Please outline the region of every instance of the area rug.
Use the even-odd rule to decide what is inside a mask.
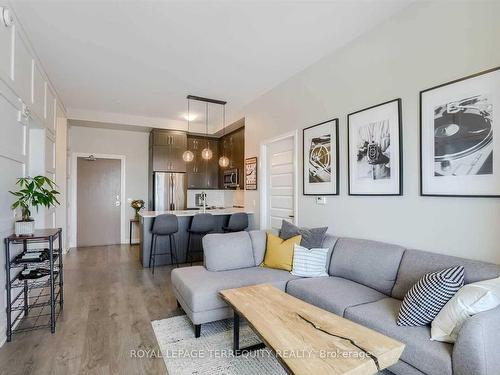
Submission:
[[[234,356],[232,352],[232,320],[219,321],[202,325],[201,338],[194,338],[193,325],[185,315],[168,318],[151,322],[152,326],[161,351],[161,355],[167,368],[169,375],[205,374],[210,375],[222,374],[227,375],[285,375],[286,373],[270,350],[266,349],[258,350],[242,356]],[[242,324],[240,331],[240,348],[259,343],[259,339],[247,325]]]

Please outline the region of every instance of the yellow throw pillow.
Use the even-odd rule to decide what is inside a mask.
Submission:
[[[301,235],[298,235],[288,239],[289,240],[284,240],[279,237],[272,234],[273,233],[267,232],[267,243],[265,257],[262,266],[277,269],[282,269],[288,271],[292,270],[293,257],[295,244],[299,245],[301,241]]]

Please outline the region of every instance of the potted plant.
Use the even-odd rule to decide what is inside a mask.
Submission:
[[[39,207],[42,206],[49,208],[58,204],[60,204],[56,196],[60,193],[55,190],[56,184],[50,179],[44,176],[37,176],[35,177],[26,177],[18,178],[16,185],[20,186],[17,192],[8,191],[17,198],[15,202],[11,206],[13,210],[20,208],[22,216],[21,220],[16,221],[15,226],[15,233],[17,236],[24,235],[34,235],[35,220],[31,216],[31,208],[34,207],[38,211]]]
[[[139,199],[135,200],[134,199],[131,203],[131,207],[135,210],[135,218],[138,219],[139,219],[139,211],[143,208],[145,203],[143,200]]]

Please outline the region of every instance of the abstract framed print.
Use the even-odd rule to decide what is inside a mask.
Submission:
[[[245,190],[257,190],[257,157],[251,157],[246,159],[245,160]]]
[[[492,197],[500,197],[500,66],[493,69],[437,86],[420,92],[420,195],[429,196]]]
[[[339,145],[338,138],[338,119],[332,119],[303,129],[303,195],[339,195],[339,164],[338,149]]]
[[[386,102],[348,114],[348,191],[349,195],[402,195],[402,141],[401,98]]]

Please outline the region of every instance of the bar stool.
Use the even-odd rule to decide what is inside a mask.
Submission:
[[[235,213],[230,216],[229,221],[227,226],[223,227],[222,228],[225,233],[230,232],[235,232],[244,231],[248,226],[248,215],[245,213],[241,212],[239,213]]]
[[[191,241],[193,236],[197,237],[200,239],[207,234],[211,232],[215,229],[215,220],[212,214],[208,213],[201,213],[193,216],[190,228],[188,230],[188,240],[186,256],[186,263],[190,261],[192,266],[193,260],[193,255],[196,253],[203,253],[203,249],[197,251],[193,251],[191,247]]]
[[[170,214],[161,214],[155,218],[151,232],[152,233],[151,246],[149,261],[149,268],[152,264],[152,273],[154,274],[156,256],[170,254],[171,264],[174,265],[174,258],[176,267],[178,267],[177,257],[176,252],[176,244],[174,234],[178,232],[178,219],[176,215]],[[157,237],[168,236],[169,238],[169,252],[157,253]]]

